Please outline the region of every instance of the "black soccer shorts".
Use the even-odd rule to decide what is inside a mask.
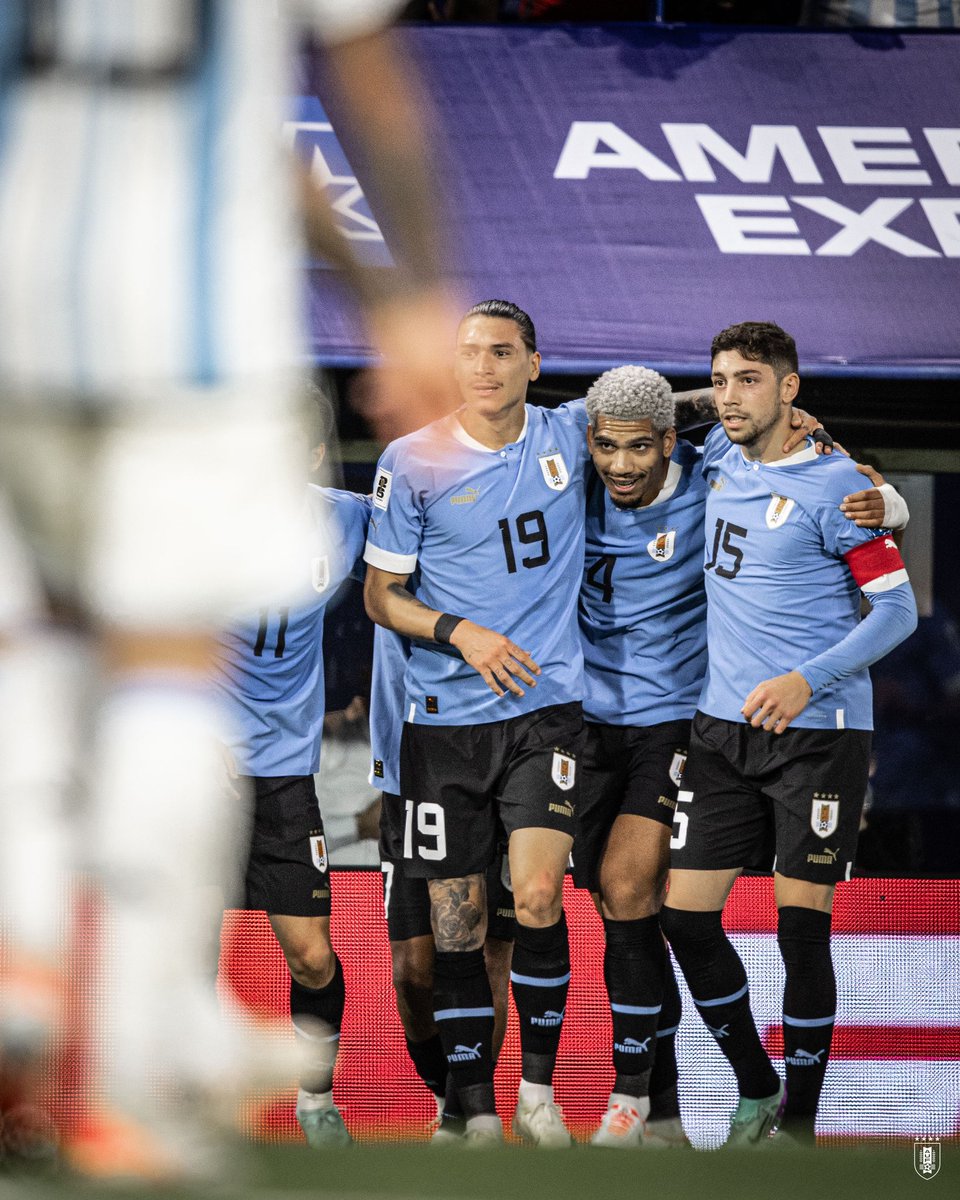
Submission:
[[[690,720],[678,720],[647,727],[613,726],[587,722],[585,743],[581,761],[581,782],[573,860],[575,886],[595,891],[599,889],[599,873],[604,847],[615,819],[622,814],[642,816],[671,827],[677,805],[677,794],[685,766],[690,735]]]
[[[680,791],[671,844],[671,868],[706,870],[738,868],[776,871],[784,876],[819,884],[833,884],[851,876],[867,785],[871,732],[853,729],[836,730],[788,729],[779,735],[697,712],[693,722],[689,756]]]
[[[402,856],[403,834],[406,814],[404,802],[399,796],[384,792],[381,813],[381,836],[380,840],[384,909],[390,942],[401,941],[416,937],[432,935],[428,883],[425,878],[410,876]],[[510,942],[514,939],[515,914],[513,897],[509,882],[505,851],[501,850],[486,872],[487,918],[487,936]]]
[[[246,778],[240,781],[250,786],[254,795],[254,820],[246,873],[246,908],[280,915],[303,916],[330,916],[331,907],[328,856],[313,775],[266,778]]]
[[[427,878],[456,878],[484,872],[494,860],[498,845],[518,829],[546,828],[574,835],[579,782],[578,762],[584,738],[582,706],[578,702],[548,707],[504,721],[468,726],[403,725],[399,773],[404,804],[411,803],[402,852],[408,875]]]

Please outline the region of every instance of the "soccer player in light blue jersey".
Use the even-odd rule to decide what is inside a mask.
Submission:
[[[673,394],[662,375],[638,365],[606,371],[587,392],[588,441],[596,473],[588,476],[585,567],[579,607],[585,662],[584,711],[587,725],[574,860],[574,882],[594,892],[604,923],[606,944],[604,970],[612,1009],[614,1087],[594,1144],[614,1147],[686,1145],[679,1114],[674,1036],[680,1019],[680,999],[672,969],[665,957],[658,919],[669,862],[669,837],[694,714],[706,667],[706,598],[703,580],[704,517],[707,489],[700,450],[677,438],[675,426],[716,419],[712,391]],[[848,497],[852,514],[880,525],[887,487]],[[783,452],[788,455],[809,433],[824,437],[815,419],[795,408]]]
[[[330,938],[331,895],[327,848],[314,776],[319,767],[324,714],[323,623],[327,603],[348,576],[360,578],[370,507],[369,498],[345,491],[308,484],[306,498],[313,541],[309,561],[303,564],[313,599],[298,606],[264,607],[255,619],[233,626],[223,635],[220,690],[231,721],[228,745],[242,785],[254,799],[253,828],[246,874],[246,908],[266,911],[290,971],[290,1012],[303,1060],[295,1114],[309,1143],[316,1148],[349,1143],[350,1138],[332,1096],[333,1072],[345,1001],[344,975]],[[314,449],[321,452],[334,422],[329,402],[315,389],[323,441]]]
[[[758,1146],[782,1126],[785,1135],[811,1140],[835,1019],[836,985],[830,951],[830,922],[835,885],[850,874],[866,787],[872,717],[868,666],[908,636],[917,622],[913,593],[892,536],[848,520],[839,508],[858,479],[853,463],[838,455],[818,457],[811,444],[785,456],[781,448],[800,377],[794,340],[775,324],[750,322],[730,327],[715,337],[711,350],[714,391],[722,425],[709,433],[705,447],[706,503],[707,674],[696,716],[674,824],[669,890],[660,918],[699,1011],[735,1071],[740,1095],[727,1145]],[[722,910],[735,880],[745,868],[768,866],[774,851],[779,943],[786,970],[783,1017],[786,1090],[761,1043],[751,1014],[745,968],[721,926]],[[872,607],[860,620],[861,592]]]
[[[562,880],[571,848],[582,739],[582,655],[577,628],[576,603],[583,561],[585,415],[581,402],[550,411],[525,404],[528,384],[538,376],[540,360],[530,317],[508,301],[485,301],[467,312],[458,331],[454,372],[465,404],[454,415],[389,445],[377,468],[367,549],[366,609],[376,622],[412,639],[406,672],[400,782],[405,811],[404,862],[411,874],[428,878],[436,943],[434,1014],[467,1119],[467,1139],[499,1141],[502,1136],[494,1102],[491,1044],[493,1010],[482,950],[486,927],[484,875],[494,857],[501,828],[506,833],[517,921],[511,982],[521,1024],[522,1077],[513,1130],[537,1146],[567,1146],[571,1141],[553,1097],[552,1081],[570,974],[569,946],[562,904]],[[405,586],[416,570],[412,594]]]

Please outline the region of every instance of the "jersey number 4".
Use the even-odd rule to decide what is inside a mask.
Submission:
[[[744,551],[742,547],[736,545],[732,539],[736,537],[746,538],[748,530],[718,518],[715,528],[710,560],[704,566],[705,571],[713,571],[718,575],[728,579],[734,579],[741,569]],[[730,556],[730,560],[727,564],[718,561],[722,552]]]

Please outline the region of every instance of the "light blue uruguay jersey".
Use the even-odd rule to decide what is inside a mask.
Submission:
[[[376,470],[366,561],[379,569],[406,576],[418,571],[413,593],[430,608],[459,615],[506,635],[529,654],[542,670],[535,688],[524,687],[524,697],[496,696],[453,647],[413,642],[404,680],[406,721],[444,725],[470,725],[504,720],[548,706],[583,699],[583,673],[576,607],[583,562],[584,494],[587,420],[582,400],[553,410],[527,405],[523,431],[517,441],[493,451],[467,435],[455,414],[389,445]]]
[[[222,639],[221,667],[225,680],[221,685],[233,731],[230,747],[240,773],[257,777],[306,776],[319,770],[324,708],[323,624],[326,605],[343,580],[362,571],[362,556],[370,510],[370,498],[350,492],[308,485],[308,502],[313,533],[313,552],[308,569],[314,600],[295,608],[280,607],[260,610],[258,619],[236,624]]]
[[[706,713],[730,721],[745,722],[740,708],[757,683],[793,670],[802,670],[818,655],[829,663],[831,650],[860,624],[860,590],[882,592],[907,583],[906,573],[889,533],[857,527],[838,510],[844,496],[862,490],[864,480],[848,457],[817,455],[812,445],[791,457],[769,464],[748,461],[719,425],[706,438],[703,467],[707,478],[705,576],[708,601],[708,669],[699,708]],[[799,728],[872,728],[872,696],[869,672],[863,668],[815,691],[805,709],[791,724]]]
[[[399,772],[400,743],[404,716],[404,676],[410,651],[409,640],[381,626],[376,626],[375,630],[369,718],[371,749],[370,785],[395,795],[400,795]]]
[[[633,509],[616,506],[595,471],[587,485],[586,556],[578,609],[585,662],[584,712],[588,720],[610,725],[647,726],[694,716],[706,666],[706,598],[703,579],[703,530],[706,489],[699,450],[681,440],[674,450],[663,489],[651,505]]]

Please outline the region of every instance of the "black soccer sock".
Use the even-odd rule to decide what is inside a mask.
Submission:
[[[651,1105],[650,1118],[655,1120],[679,1117],[678,1085],[678,1068],[676,1054],[676,1037],[682,1014],[682,1003],[672,961],[667,948],[663,944],[664,966],[662,1006],[657,1028],[653,1066],[649,1086]]]
[[[290,996],[291,1018],[304,1063],[301,1073],[300,1086],[304,1091],[316,1094],[326,1093],[332,1089],[334,1068],[345,1006],[345,983],[340,959],[334,954],[334,975],[328,984],[319,989],[307,988],[291,977]]]
[[[437,951],[434,968],[434,1016],[450,1072],[453,1076],[464,1113],[468,1117],[495,1113],[493,1077],[492,1038],[494,1019],[493,1002],[482,949],[468,951]]]
[[[786,972],[783,1006],[783,1026],[787,1095],[784,1123],[792,1133],[809,1138],[814,1137],[814,1123],[828,1061],[836,1010],[836,984],[830,948],[831,914],[810,909],[790,906],[779,909],[778,941]]]
[[[522,1078],[529,1083],[549,1085],[552,1081],[559,1043],[570,977],[569,941],[565,914],[561,913],[560,921],[546,928],[532,928],[517,923],[510,979],[519,1020],[522,1056]]]
[[[464,1113],[452,1072],[448,1072],[443,1106],[442,1119],[443,1123],[464,1121]]]
[[[779,1090],[779,1078],[759,1038],[750,1008],[746,973],[742,962],[723,930],[721,912],[686,911],[665,906],[660,913],[661,926],[671,945],[691,992],[699,1013],[733,1068],[741,1096],[753,1099],[765,1098]]]
[[[406,1043],[409,1055],[419,1076],[431,1092],[442,1099],[445,1095],[448,1067],[439,1033],[436,1033],[426,1040],[414,1042],[407,1038]]]
[[[656,1031],[662,1006],[664,950],[658,917],[654,915],[643,919],[620,921],[604,918],[605,939],[604,976],[611,1007],[613,1031],[613,1063],[616,1074],[613,1092],[639,1098],[648,1096],[650,1075],[655,1052]]]

